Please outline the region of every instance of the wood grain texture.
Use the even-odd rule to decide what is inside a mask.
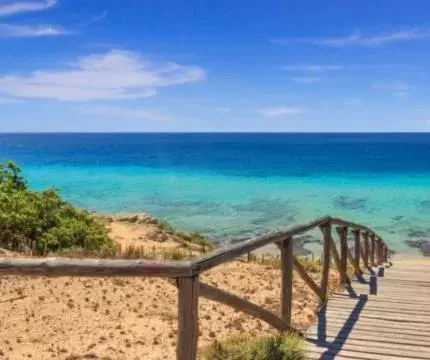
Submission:
[[[366,268],[371,266],[370,261],[370,250],[369,233],[367,232],[363,232],[364,246],[364,256],[365,260],[364,260]]]
[[[353,229],[352,232],[354,235],[354,261],[356,269],[357,271],[357,268],[360,272],[361,275],[360,265],[361,249],[361,231],[358,229]]]
[[[291,325],[292,307],[293,285],[293,239],[289,238],[280,244],[281,254],[281,316],[284,321],[289,325]]]
[[[257,318],[269,324],[280,331],[293,331],[299,334],[301,333],[295,329],[289,324],[272,312],[263,308],[262,307],[243,299],[235,295],[207,284],[200,282],[200,295],[211,300],[225,304],[247,314]]]
[[[178,293],[178,329],[177,352],[177,360],[196,360],[198,336],[198,308],[199,286],[199,279],[197,275],[192,277],[180,278],[177,279]]]
[[[364,275],[366,282],[352,281],[350,291],[335,293],[318,315],[318,323],[307,332],[307,359],[331,360],[342,359],[393,360],[419,360],[430,359],[430,348],[428,340],[430,336],[430,289],[430,260],[421,260],[418,264],[403,262],[396,262],[394,266],[386,268],[384,277],[378,277],[378,291],[376,295],[369,295],[369,275]]]
[[[331,231],[331,226],[332,225],[328,224],[320,227],[320,229],[323,235],[323,262],[322,266],[321,285],[320,291],[321,293],[321,297],[325,299],[328,293],[328,281],[330,268],[331,258],[331,248],[332,244]]]
[[[222,248],[216,250],[204,257],[194,260],[192,263],[193,272],[197,273],[207,270],[221,264],[232,260],[251,251],[255,250],[271,243],[281,242],[296,235],[300,235],[321,225],[329,222],[331,218],[327,216],[315,220],[306,224],[294,226],[286,230],[275,232],[265,235],[253,238],[239,243],[228,245]]]
[[[0,274],[15,275],[59,276],[143,276],[176,277],[191,276],[192,273],[190,261],[161,261],[139,260],[103,259],[79,259],[57,258],[0,258]]]
[[[324,300],[325,297],[320,288],[315,282],[307,273],[306,271],[300,263],[296,258],[297,257],[293,257],[293,265],[297,272],[300,276],[305,282],[320,298],[320,299]]]
[[[374,233],[371,233],[370,236],[370,263],[372,267],[377,265],[375,259],[376,253],[375,255],[376,249],[376,238]]]
[[[347,241],[348,228],[346,227],[337,227],[337,232],[339,236],[340,244],[340,279],[342,284],[346,284],[348,282],[347,271],[347,254],[348,250]]]

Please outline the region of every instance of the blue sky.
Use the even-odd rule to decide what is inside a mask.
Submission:
[[[292,1],[198,0],[194,1],[138,0],[106,1],[70,0],[0,0],[0,132],[35,131],[430,131],[430,4],[428,0]]]

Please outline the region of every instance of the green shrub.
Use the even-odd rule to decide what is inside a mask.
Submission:
[[[296,258],[298,259],[298,260],[307,272],[313,273],[317,273],[321,271],[322,265],[322,263],[320,259],[316,259],[309,257],[305,256],[301,256]]]
[[[202,359],[205,360],[304,360],[305,357],[303,341],[298,336],[289,334],[275,336],[253,337],[245,335],[237,335],[220,342],[217,341],[202,350]]]
[[[174,228],[169,222],[165,220],[161,220],[159,223],[159,225],[165,232],[169,234],[173,234],[175,233],[175,229]]]
[[[165,220],[160,220],[159,225],[166,233],[179,236],[186,241],[190,243],[202,246],[203,253],[213,249],[214,247],[210,240],[204,235],[198,232],[194,232],[190,233],[177,231],[169,222]]]
[[[182,232],[178,232],[177,234],[187,241],[194,244],[199,245],[203,247],[207,250],[211,250],[213,249],[213,245],[207,237],[200,233],[199,232],[187,233]]]
[[[6,164],[0,164],[0,247],[17,251],[29,249],[35,241],[37,252],[42,253],[54,252],[78,247],[88,251],[114,251],[113,241],[109,238],[107,230],[104,226],[99,224],[86,212],[73,206],[62,199],[56,189],[50,189],[40,192],[36,192],[29,189],[25,180],[22,176],[20,168],[10,161]]]

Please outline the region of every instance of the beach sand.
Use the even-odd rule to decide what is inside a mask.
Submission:
[[[177,290],[168,280],[156,278],[92,278],[76,277],[50,278],[3,276],[0,280],[2,292],[0,298],[0,359],[103,359],[137,359],[154,360],[175,358],[177,323]],[[202,281],[229,291],[279,314],[280,284],[280,270],[260,263],[238,260],[220,266],[203,274]],[[200,347],[233,334],[242,333],[272,333],[276,331],[265,323],[221,304],[200,298],[199,303]],[[156,224],[139,224],[114,221],[108,224],[114,239],[123,245],[145,246],[150,249],[181,247]],[[319,300],[295,273],[293,300],[293,323],[303,329],[313,323]],[[338,287],[338,275],[332,272],[330,284],[331,288]],[[319,280],[319,273],[311,273],[312,277]]]

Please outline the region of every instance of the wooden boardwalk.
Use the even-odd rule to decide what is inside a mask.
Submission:
[[[403,260],[394,262],[393,266],[374,268],[374,275],[364,275],[360,282],[355,280],[351,282],[351,287],[343,293],[335,293],[320,312],[317,324],[308,332],[308,358],[325,360],[334,359],[392,360],[409,359],[419,360],[430,359],[430,260]]]

